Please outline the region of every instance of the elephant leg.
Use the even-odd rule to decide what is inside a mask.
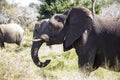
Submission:
[[[102,54],[98,52],[97,51],[94,62],[94,66],[93,66],[95,70],[99,68],[97,67],[99,67],[103,64],[101,63],[104,62],[103,54]]]
[[[20,41],[16,43],[20,48],[21,46],[21,41]]]
[[[22,46],[22,40],[20,40],[15,43],[20,47]]]
[[[1,49],[5,48],[4,42],[1,42],[0,45]]]
[[[0,43],[0,47],[2,48],[2,43]]]
[[[78,50],[77,49],[78,58],[78,62],[80,73],[82,72],[82,75],[87,76],[89,76],[91,72],[95,70],[93,66],[94,64],[95,57],[96,53],[96,49],[94,48],[90,48],[86,47],[88,48],[82,47],[82,49]]]

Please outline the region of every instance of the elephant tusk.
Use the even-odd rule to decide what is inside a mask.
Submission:
[[[30,39],[24,38],[24,40],[36,42],[39,41],[43,40],[41,39]]]
[[[32,39],[33,42],[41,41],[43,39]]]

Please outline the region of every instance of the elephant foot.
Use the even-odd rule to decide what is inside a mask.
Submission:
[[[5,47],[6,46],[1,46],[1,49],[4,49]]]
[[[20,41],[15,43],[20,47],[22,46],[22,42]]]
[[[85,71],[81,70],[83,71],[79,70],[79,72],[80,76],[84,78],[88,78],[90,76],[90,72],[89,71]]]
[[[89,77],[91,72],[95,70],[91,67],[89,66],[81,66],[83,67],[79,67],[79,72],[81,77],[88,78]]]
[[[1,49],[4,49],[6,47],[1,47]]]
[[[0,45],[1,49],[5,48],[5,47],[4,43],[0,43]]]

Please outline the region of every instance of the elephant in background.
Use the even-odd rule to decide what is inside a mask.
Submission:
[[[70,50],[71,48],[75,48],[76,52],[78,56],[78,63],[80,71],[86,74],[88,74],[93,71],[97,69],[98,67],[102,67],[106,68],[106,65],[110,70],[119,71],[120,71],[120,19],[118,18],[112,18],[110,17],[97,15],[93,13],[89,10],[85,8],[81,7],[74,7],[76,8],[71,8],[71,9],[62,14],[56,14],[51,17],[47,22],[46,20],[43,26],[42,24],[39,28],[36,24],[34,28],[33,41],[31,49],[31,56],[34,63],[39,67],[43,67],[47,66],[50,62],[50,60],[46,60],[45,62],[41,62],[38,57],[38,51],[42,44],[45,42],[48,46],[56,44],[60,44],[63,43],[64,51]]]
[[[5,48],[4,42],[9,43],[15,43],[20,46],[21,46],[21,44],[23,37],[24,33],[24,29],[19,25],[17,24],[12,23],[8,24],[0,24],[0,46],[1,48]]]

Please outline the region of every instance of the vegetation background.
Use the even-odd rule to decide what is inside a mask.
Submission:
[[[38,68],[33,62],[31,58],[30,51],[32,43],[31,41],[33,33],[34,25],[36,23],[37,19],[38,21],[42,19],[49,18],[54,14],[58,13],[62,13],[66,11],[68,9],[75,6],[83,6],[90,9],[91,11],[91,0],[44,0],[40,0],[42,3],[38,5],[33,3],[26,7],[20,6],[17,5],[19,4],[10,4],[5,0],[0,0],[0,24],[15,23],[17,23],[21,25],[25,30],[24,41],[23,39],[22,47],[19,47],[15,44],[5,44],[6,48],[4,49],[0,49],[0,80],[83,80],[83,77],[79,75],[79,71],[77,63],[77,56],[74,49],[64,52],[62,50],[62,45],[53,47],[51,48],[46,46],[46,44],[43,45],[39,52],[39,57],[42,57],[42,61],[44,61],[47,57],[47,59],[51,59],[52,61],[47,67],[43,68]],[[117,17],[120,16],[120,7],[119,0],[96,0],[96,2],[95,9],[97,14],[104,15],[113,16]],[[102,68],[100,68],[95,71],[91,73],[90,77],[85,79],[86,80],[120,80],[120,73],[112,71],[107,70]]]

